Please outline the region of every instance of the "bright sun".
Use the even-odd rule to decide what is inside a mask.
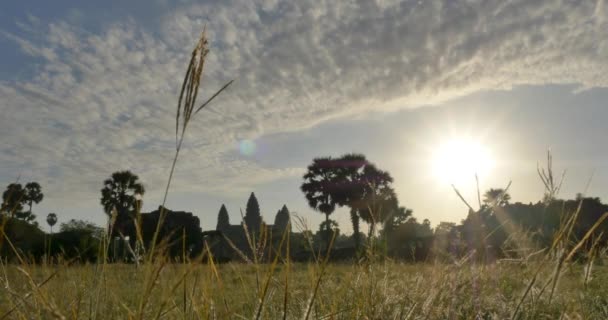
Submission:
[[[432,166],[433,174],[437,179],[443,183],[460,184],[472,182],[475,175],[484,176],[488,174],[494,167],[494,161],[489,150],[485,148],[478,142],[469,138],[460,138],[447,141],[439,145],[433,152]]]

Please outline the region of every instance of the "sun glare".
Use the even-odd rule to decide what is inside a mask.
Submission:
[[[475,175],[484,176],[488,174],[494,167],[494,161],[489,150],[475,140],[467,138],[459,138],[450,140],[439,145],[435,150],[433,154],[432,165],[433,174],[440,182],[445,183],[458,184],[467,183],[473,180]]]

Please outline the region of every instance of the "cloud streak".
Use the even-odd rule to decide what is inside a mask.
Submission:
[[[174,145],[174,107],[189,52],[203,26],[207,25],[212,45],[203,81],[202,99],[230,79],[236,79],[235,85],[192,125],[174,186],[179,190],[226,193],[250,189],[257,184],[301,174],[301,168],[272,168],[263,166],[246,157],[235,156],[234,151],[240,139],[254,139],[264,134],[303,129],[329,119],[368,112],[422,106],[487,89],[505,89],[521,84],[576,83],[583,88],[608,86],[608,43],[603,2],[551,1],[305,1],[247,1],[235,0],[177,7],[162,16],[157,29],[151,30],[135,19],[115,22],[94,33],[66,21],[21,23],[23,33],[1,32],[35,63],[28,79],[0,81],[1,108],[0,133],[4,142],[0,148],[3,176],[11,176],[17,168],[45,185],[67,192],[97,193],[102,179],[116,169],[130,169],[138,173],[148,185],[157,186],[165,181]]]

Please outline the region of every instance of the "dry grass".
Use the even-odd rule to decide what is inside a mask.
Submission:
[[[588,253],[590,258],[584,266],[571,260],[575,253],[592,240],[587,237],[574,242],[570,234],[579,212],[565,213],[566,219],[551,248],[542,254],[532,253],[515,264],[477,264],[465,259],[451,263],[417,264],[401,264],[385,260],[369,259],[362,263],[344,264],[329,264],[326,257],[315,257],[315,262],[306,264],[292,264],[288,258],[278,257],[269,264],[259,263],[256,257],[249,263],[215,264],[207,247],[205,263],[202,258],[182,264],[169,263],[163,256],[163,246],[148,249],[146,261],[140,266],[102,263],[72,266],[71,261],[56,265],[33,265],[23,260],[17,265],[0,264],[0,319],[264,319],[559,319],[608,319],[608,268],[600,265],[607,253],[592,245]],[[178,101],[176,120],[176,150],[165,192],[166,199],[187,127],[192,117],[232,83],[229,82],[199,107],[195,106],[207,51],[207,40],[203,33],[192,54]],[[559,184],[554,184],[550,156],[547,171],[538,170],[551,198],[559,189]],[[246,234],[253,253],[257,252],[262,241]],[[157,233],[166,214],[162,211]],[[282,242],[288,244],[290,239],[286,234]],[[10,239],[5,237],[6,243],[11,246]]]
[[[401,264],[388,262],[373,265],[327,265],[323,279],[318,282],[320,269],[314,264],[294,264],[286,282],[286,265],[210,264],[165,264],[158,266],[159,271],[149,296],[145,287],[146,271],[133,265],[113,264],[102,269],[101,265],[56,266],[3,266],[1,280],[4,287],[0,294],[0,320],[4,315],[8,319],[109,319],[113,318],[214,319],[238,318],[281,319],[303,319],[310,310],[309,319],[471,319],[478,317],[485,319],[504,319],[513,317],[521,296],[537,273],[539,278],[550,279],[553,269],[550,265],[538,271],[538,265],[483,265]],[[548,293],[541,294],[544,281],[538,281],[530,287],[528,298],[524,300],[516,319],[608,319],[608,288],[604,285],[608,279],[608,267],[597,267],[592,272],[592,278],[586,286],[583,267],[575,266],[565,271],[551,302]],[[269,281],[261,289],[255,275],[260,267]],[[142,314],[138,314],[140,298],[146,294],[148,300]],[[39,287],[34,286],[55,274],[51,280]],[[316,298],[310,300],[318,284]],[[285,306],[287,293],[290,298]]]

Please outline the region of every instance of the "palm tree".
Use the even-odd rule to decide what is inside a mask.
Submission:
[[[48,249],[46,248],[44,249],[49,251],[47,253],[50,257],[51,251],[51,245],[53,234],[53,227],[57,222],[58,221],[57,216],[55,213],[49,213],[46,218],[46,221],[47,223],[50,227],[50,238],[48,242]],[[46,237],[45,235],[45,239],[46,241]]]
[[[49,213],[47,216],[46,220],[47,224],[50,226],[50,230],[51,236],[53,233],[53,227],[57,222],[57,215],[54,213]]]
[[[116,210],[116,225],[120,228],[121,224],[140,209],[142,204],[142,198],[145,192],[144,186],[139,180],[138,176],[129,171],[119,171],[113,173],[110,178],[104,181],[104,186],[101,190],[101,203],[106,214],[111,217],[113,210]]]
[[[29,206],[29,212],[31,215],[32,211],[32,207],[34,203],[37,204],[41,202],[43,200],[44,196],[41,190],[41,187],[39,183],[35,182],[30,182],[25,185],[24,191],[25,193],[24,202],[28,204]]]
[[[511,199],[510,195],[506,191],[505,189],[499,188],[491,188],[484,193],[484,198],[483,202],[490,207],[500,206],[504,206],[508,204]]]
[[[346,206],[350,208],[350,216],[353,229],[353,238],[355,243],[355,247],[358,249],[360,245],[360,210],[362,207],[362,200],[364,193],[364,189],[360,178],[364,168],[369,163],[365,156],[361,154],[346,154],[335,160],[336,172],[337,170],[339,178],[335,190],[335,195],[337,202],[340,206]]]
[[[337,204],[335,198],[335,186],[337,175],[336,169],[334,161],[331,157],[325,157],[323,158],[314,158],[312,164],[308,166],[307,171],[303,177],[304,181],[301,187],[310,207],[315,210],[320,212],[325,215],[326,226],[329,227],[329,217],[334,211]],[[327,247],[328,251],[330,239],[328,237],[330,229],[325,234]]]

